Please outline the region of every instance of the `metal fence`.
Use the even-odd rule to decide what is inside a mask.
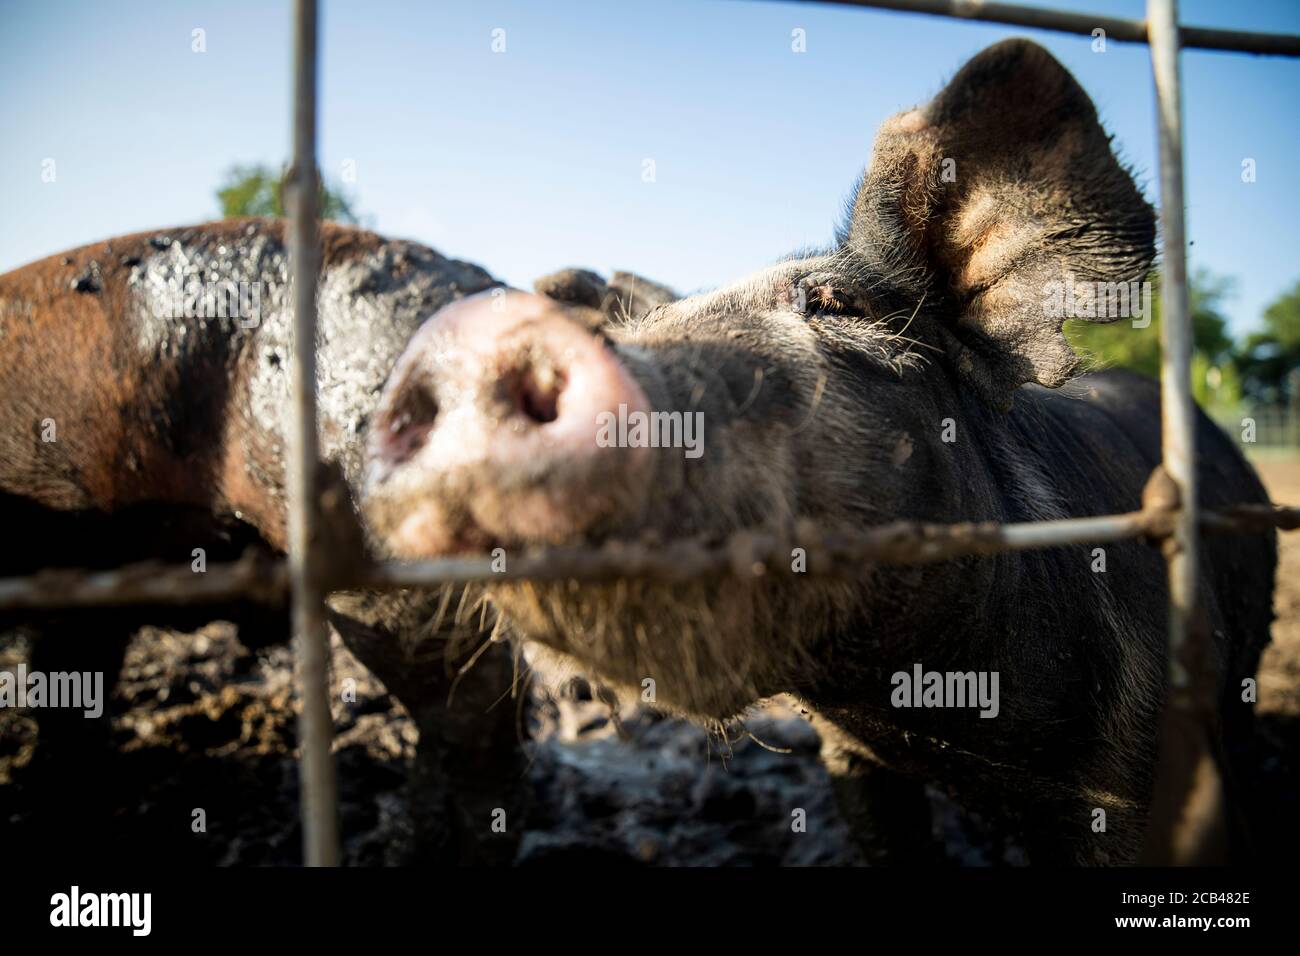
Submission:
[[[1259,452],[1288,452],[1300,455],[1300,404],[1286,405],[1264,405],[1248,407],[1233,415],[1223,414],[1213,414],[1214,420],[1229,436]]]
[[[924,563],[960,556],[1143,537],[1164,546],[1169,578],[1169,690],[1162,715],[1160,754],[1144,859],[1152,863],[1179,862],[1173,828],[1193,789],[1198,757],[1184,745],[1204,730],[1204,708],[1189,665],[1208,636],[1196,623],[1197,535],[1202,531],[1255,533],[1300,527],[1300,507],[1246,505],[1207,514],[1196,507],[1194,408],[1190,380],[1192,345],[1186,278],[1179,47],[1300,56],[1300,37],[1185,27],[1177,23],[1176,0],[1148,0],[1146,22],[971,0],[822,0],[862,6],[1045,29],[1150,44],[1157,101],[1163,247],[1161,370],[1163,462],[1150,477],[1139,512],[1034,523],[933,526],[901,522],[852,534],[826,534],[812,528],[799,529],[799,545],[830,560],[815,563],[823,572],[850,573],[863,562]],[[305,862],[316,867],[338,862],[336,787],[331,756],[332,720],[328,697],[328,646],[324,602],[329,590],[345,587],[388,589],[502,579],[487,555],[407,563],[352,561],[341,566],[326,544],[334,539],[320,505],[324,488],[318,461],[314,348],[293,349],[293,402],[288,469],[289,546],[287,563],[267,563],[248,558],[194,575],[188,567],[136,566],[94,573],[48,571],[26,578],[0,580],[0,608],[18,609],[165,603],[219,603],[241,597],[271,599],[292,593],[300,715],[300,770]],[[617,543],[598,548],[542,549],[513,561],[507,578],[594,580],[629,576],[679,581],[714,574],[755,575],[788,554],[788,542],[778,535],[743,533],[721,547],[681,541],[656,548]],[[288,185],[295,344],[316,342],[316,283],[319,267],[316,143],[318,11],[317,0],[295,0],[293,161]]]

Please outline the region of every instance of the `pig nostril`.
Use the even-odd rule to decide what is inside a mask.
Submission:
[[[555,421],[558,417],[558,402],[565,385],[563,377],[549,366],[534,366],[512,371],[503,376],[503,384],[512,407],[534,422],[544,424]]]
[[[411,385],[400,394],[390,414],[385,418],[383,433],[381,437],[386,457],[394,464],[401,464],[413,456],[424,443],[428,433],[432,430],[438,411],[437,403],[427,388],[421,385]]]

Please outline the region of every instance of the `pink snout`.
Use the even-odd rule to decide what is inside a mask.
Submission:
[[[439,312],[415,334],[390,376],[371,427],[366,487],[368,516],[391,550],[401,557],[422,557],[510,544],[557,543],[577,538],[599,521],[644,499],[650,470],[645,448],[621,448],[608,441],[608,416],[650,411],[646,395],[605,341],[574,320],[553,300],[525,293],[498,290],[457,301]]]

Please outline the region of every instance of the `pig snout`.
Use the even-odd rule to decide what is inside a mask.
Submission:
[[[645,393],[605,341],[553,300],[530,294],[497,290],[459,301],[441,310],[418,331],[399,360],[382,395],[369,436],[366,511],[372,526],[394,555],[420,557],[512,544],[561,543],[589,533],[597,523],[644,500],[649,477],[643,448],[610,447],[599,439],[602,414],[650,410]]]

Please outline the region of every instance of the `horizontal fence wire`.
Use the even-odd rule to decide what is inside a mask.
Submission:
[[[387,590],[466,583],[517,580],[607,580],[639,578],[678,583],[702,577],[745,576],[789,572],[794,548],[804,549],[808,575],[850,577],[862,574],[862,564],[926,564],[967,556],[1143,538],[1158,542],[1169,535],[1171,511],[1154,509],[1107,516],[1005,524],[987,522],[946,525],[899,522],[861,531],[827,532],[805,524],[785,533],[741,532],[721,542],[682,540],[663,542],[613,541],[599,547],[532,549],[500,558],[485,554],[411,562],[360,560],[332,577],[332,590],[359,588]],[[281,604],[290,587],[285,562],[259,550],[236,561],[210,565],[201,573],[187,565],[144,562],[109,570],[49,570],[25,577],[0,579],[0,612],[131,605],[220,605],[242,600],[267,605]],[[1245,505],[1200,515],[1202,533],[1250,533],[1300,529],[1300,507]]]
[[[1103,31],[1107,40],[1149,43],[1149,31],[1146,21],[1003,3],[986,3],[979,0],[796,0],[796,2],[851,6],[929,15],[1093,36],[1097,30]],[[1181,47],[1269,55],[1300,56],[1300,36],[1185,26],[1180,26]]]

